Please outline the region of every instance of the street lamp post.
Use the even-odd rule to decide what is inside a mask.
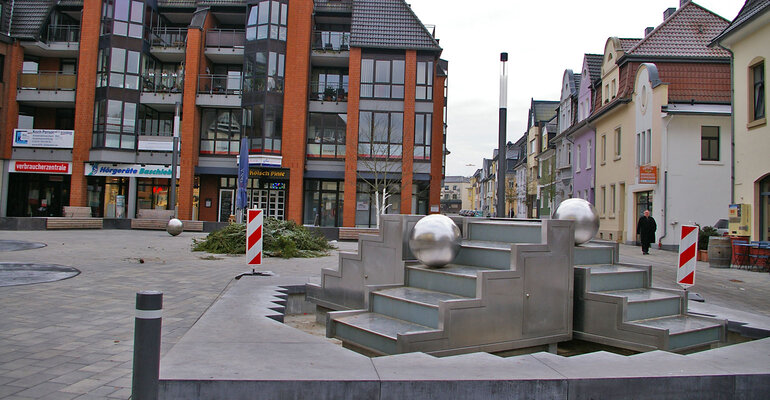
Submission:
[[[505,202],[505,182],[506,160],[506,133],[507,111],[507,69],[508,53],[504,52],[500,54],[501,67],[500,84],[499,131],[497,173],[497,190],[496,217],[506,217]]]

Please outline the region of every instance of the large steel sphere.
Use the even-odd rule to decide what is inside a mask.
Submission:
[[[411,251],[418,260],[430,267],[441,267],[452,262],[455,258],[460,250],[461,238],[460,230],[450,218],[446,216],[438,214],[434,214],[423,217],[416,223],[411,232],[409,239],[409,246]]]
[[[575,221],[575,244],[581,244],[587,242],[593,238],[598,233],[599,227],[599,216],[594,206],[586,200],[577,198],[574,198],[565,200],[558,206],[553,215],[553,219],[568,220]]]
[[[183,225],[182,221],[176,218],[174,218],[169,220],[168,224],[166,229],[169,234],[173,236],[177,236],[183,232]]]

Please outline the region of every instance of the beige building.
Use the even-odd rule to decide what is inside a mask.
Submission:
[[[539,156],[544,150],[548,148],[548,142],[555,134],[555,126],[551,131],[550,136],[546,128],[549,122],[554,120],[559,106],[559,101],[541,101],[532,99],[528,117],[528,126],[526,146],[527,170],[527,195],[526,199],[527,207],[527,218],[540,218],[538,198],[539,200],[540,175]]]
[[[767,74],[770,55],[770,0],[748,0],[731,24],[713,42],[731,51],[733,64],[732,79],[734,93],[733,104],[734,108],[733,121],[735,131],[734,144],[734,175],[732,203],[750,205],[751,223],[750,231],[752,240],[770,240],[770,127],[767,123]]]

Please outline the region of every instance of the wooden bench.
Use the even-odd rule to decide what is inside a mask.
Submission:
[[[64,206],[63,211],[64,217],[73,218],[91,218],[91,207],[69,206]]]
[[[165,220],[166,222],[174,217],[174,210],[156,209],[138,209],[137,212],[137,219],[144,219]]]
[[[46,229],[103,229],[103,220],[100,218],[85,218],[63,217],[48,217],[46,220]]]
[[[339,240],[359,240],[359,234],[376,234],[379,232],[378,228],[363,228],[343,227],[339,227]]]
[[[131,229],[156,230],[166,230],[168,224],[168,220],[158,219],[137,218],[131,220]],[[203,221],[182,221],[184,231],[197,232],[203,232]]]

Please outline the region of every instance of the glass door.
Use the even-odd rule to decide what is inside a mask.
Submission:
[[[277,219],[284,220],[285,190],[269,190],[269,204],[268,215]]]
[[[646,209],[652,211],[653,204],[652,203],[653,198],[652,191],[647,191],[645,192],[640,192],[636,193],[636,218],[634,222],[634,232],[636,232],[636,224],[638,220],[643,214]],[[638,241],[638,234],[636,237],[636,245],[641,245],[641,242]]]
[[[234,206],[234,197],[235,189],[220,189],[219,198],[219,222],[225,222],[229,221],[230,215],[234,214],[233,204]]]

